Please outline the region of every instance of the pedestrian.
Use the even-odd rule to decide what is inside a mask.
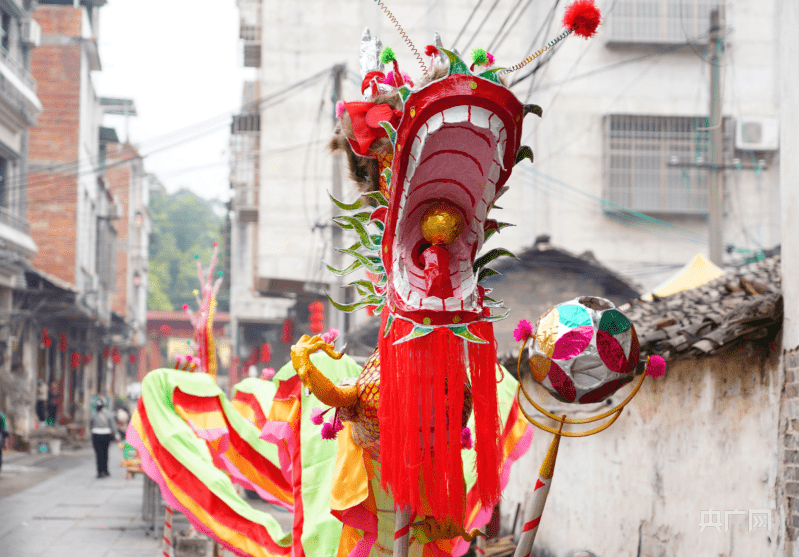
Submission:
[[[114,422],[114,418],[106,408],[102,398],[98,398],[96,405],[96,412],[92,414],[90,421],[90,431],[92,435],[92,441],[94,450],[96,455],[97,473],[97,478],[101,478],[109,476],[108,467],[108,449],[112,438],[116,437],[119,442],[119,437]]]
[[[48,388],[46,382],[39,378],[37,388],[36,409],[36,413],[41,426],[45,424],[47,416],[46,414],[48,398]]]
[[[6,427],[6,416],[4,412],[0,412],[0,469],[2,469],[2,452],[5,445],[6,438],[10,435]]]
[[[47,416],[46,420],[49,425],[56,425],[58,404],[60,400],[60,384],[55,380],[50,382],[50,386],[47,407]]]

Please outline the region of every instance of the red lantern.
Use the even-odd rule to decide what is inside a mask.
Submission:
[[[133,365],[134,364],[136,363],[136,357],[134,353],[131,353],[129,356],[129,363]]]
[[[92,354],[85,354],[83,357],[83,361],[88,364],[89,362],[90,364],[93,359],[93,358]]]
[[[262,343],[260,356],[261,358],[261,362],[265,364],[271,360],[271,349],[268,343]]]
[[[106,347],[103,352],[102,358],[105,362],[108,359],[109,355],[109,349],[110,348]]]
[[[113,363],[118,365],[121,361],[121,356],[119,352],[118,347],[115,346],[113,349],[112,354]]]
[[[282,336],[282,342],[285,344],[290,344],[293,342],[294,334],[294,322],[290,318],[286,318],[283,323]]]
[[[170,325],[166,324],[164,324],[159,327],[159,331],[162,337],[166,337],[170,334],[171,330],[171,329]]]
[[[59,347],[60,351],[65,352],[67,351],[67,338],[66,334],[61,334],[60,336],[59,343]]]
[[[315,301],[308,306],[310,313],[310,324],[309,329],[314,334],[319,334],[326,328],[324,323],[325,319],[324,310],[325,308],[323,303],[319,301]]]
[[[52,344],[52,341],[49,335],[49,332],[47,327],[43,327],[42,332],[42,344],[45,348],[49,348]]]
[[[71,360],[70,364],[72,369],[77,369],[79,366],[81,361],[81,357],[78,353],[73,351],[71,355]]]

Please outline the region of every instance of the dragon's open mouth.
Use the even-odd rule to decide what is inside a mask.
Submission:
[[[392,264],[393,286],[400,302],[410,310],[478,311],[480,303],[475,276],[472,267],[476,254],[482,246],[487,211],[495,199],[507,136],[501,119],[486,109],[475,106],[459,106],[434,114],[421,127],[413,140],[397,217],[399,233],[396,238]],[[465,229],[446,249],[449,254],[448,274],[454,294],[443,300],[436,296],[426,296],[424,265],[420,255],[430,244],[423,236],[420,223],[423,212],[434,203],[444,203],[457,209],[466,223]]]
[[[458,313],[461,317],[454,321],[470,321],[482,313],[482,293],[472,264],[484,241],[488,213],[509,174],[518,144],[516,117],[523,109],[515,98],[503,106],[478,94],[489,87],[504,88],[481,80],[479,89],[473,77],[467,81],[461,76],[450,76],[448,103],[443,103],[429,85],[406,101],[406,113],[412,110],[411,124],[404,120],[400,127],[398,145],[403,145],[399,166],[395,162],[387,230],[391,236],[382,257],[386,268],[390,269],[389,298],[398,313],[432,312]],[[431,295],[422,254],[431,244],[424,236],[421,225],[424,213],[433,205],[444,206],[462,217],[464,227],[454,240],[443,246],[448,256],[448,267],[440,270],[448,284],[446,297]],[[463,82],[469,95],[460,96],[457,103],[452,102],[451,89]]]

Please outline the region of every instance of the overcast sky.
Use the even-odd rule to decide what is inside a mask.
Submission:
[[[100,11],[99,48],[103,70],[94,74],[99,96],[131,98],[136,102],[138,117],[130,118],[129,135],[131,143],[138,146],[142,155],[157,151],[145,158],[145,170],[157,175],[171,193],[185,186],[205,198],[229,199],[228,139],[230,118],[222,116],[236,110],[240,103],[243,80],[254,70],[243,68],[238,37],[238,11],[235,0],[110,0]],[[121,140],[125,141],[126,127],[123,118],[111,118],[106,122],[116,128]],[[172,149],[168,145],[183,142]]]

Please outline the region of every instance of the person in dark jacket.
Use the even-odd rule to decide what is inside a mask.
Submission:
[[[96,405],[96,412],[92,414],[90,421],[90,431],[92,435],[92,441],[94,450],[96,455],[97,473],[97,478],[101,478],[109,476],[108,465],[108,449],[111,441],[115,436],[118,442],[119,438],[115,425],[114,418],[106,408],[102,398],[98,398]]]

